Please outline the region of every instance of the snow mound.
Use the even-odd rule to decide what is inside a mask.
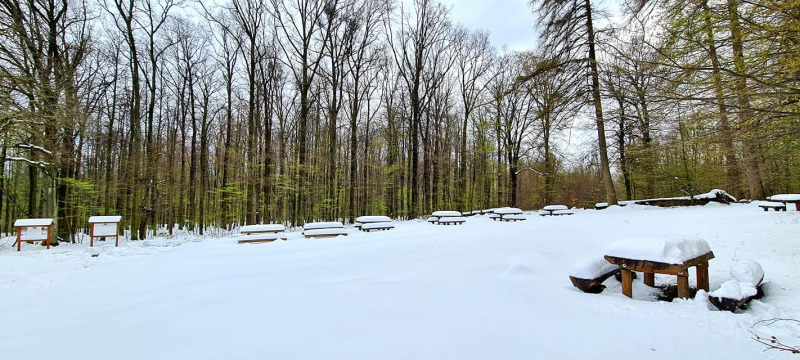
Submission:
[[[707,253],[711,251],[708,243],[704,240],[698,238],[674,235],[662,235],[655,237],[641,237],[625,239],[611,243],[606,249],[605,254],[611,256],[630,259],[645,260],[673,264],[680,264]]]
[[[733,280],[743,283],[751,284],[753,286],[758,286],[764,278],[764,271],[759,263],[751,260],[742,260],[731,268],[730,273]]]
[[[732,279],[723,283],[720,288],[709,293],[709,296],[720,298],[724,298],[738,300],[754,296],[758,293],[756,287],[748,283],[736,281]]]
[[[503,272],[502,277],[507,278],[522,278],[527,277],[535,273],[531,268],[525,265],[521,264],[516,264],[511,266]]]

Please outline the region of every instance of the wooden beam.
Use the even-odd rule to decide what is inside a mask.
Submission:
[[[622,285],[622,293],[626,296],[630,298],[632,298],[632,274],[631,270],[627,269],[621,269]]]

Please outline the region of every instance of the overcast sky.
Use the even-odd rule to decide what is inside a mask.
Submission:
[[[536,41],[535,24],[535,18],[527,0],[439,0],[451,9],[451,18],[454,22],[462,24],[471,29],[483,29],[489,31],[492,45],[499,49],[506,44],[510,50],[520,51],[533,49]]]

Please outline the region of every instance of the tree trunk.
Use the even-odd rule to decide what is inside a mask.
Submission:
[[[736,75],[734,88],[738,107],[739,126],[746,131],[743,137],[744,147],[744,164],[750,197],[754,199],[766,198],[759,166],[757,151],[758,146],[751,137],[757,129],[757,121],[754,117],[751,108],[746,79],[746,67],[743,49],[743,37],[738,10],[738,0],[727,0],[734,64],[734,71]]]
[[[611,174],[606,142],[602,106],[602,100],[600,92],[599,76],[595,50],[595,36],[593,27],[592,12],[591,4],[590,0],[585,0],[587,23],[587,30],[589,50],[589,59],[590,73],[592,84],[592,94],[595,111],[598,139],[598,149],[601,165],[601,170],[606,196],[607,204],[612,205],[617,204],[617,198],[613,180]]]

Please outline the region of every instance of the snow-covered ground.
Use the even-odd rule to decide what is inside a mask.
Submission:
[[[573,216],[543,217],[528,213],[528,221],[507,223],[476,215],[460,226],[436,226],[423,221],[398,222],[392,231],[363,233],[351,228],[349,237],[304,240],[299,232],[288,233],[289,241],[237,245],[235,238],[155,238],[144,241],[122,241],[118,249],[110,241],[89,249],[88,244],[62,245],[51,249],[25,244],[19,254],[6,237],[0,246],[0,359],[551,359],[628,358],[651,359],[714,359],[793,358],[790,353],[768,350],[752,339],[753,334],[774,335],[787,344],[800,345],[800,326],[786,321],[770,326],[753,325],[759,320],[774,318],[800,319],[800,256],[800,212],[763,212],[755,204],[713,205],[667,209],[632,205],[601,210],[577,210]],[[716,311],[704,296],[669,303],[655,301],[655,291],[643,285],[641,275],[634,283],[634,300],[622,296],[620,283],[611,278],[602,294],[585,294],[572,287],[568,276],[576,261],[601,255],[606,246],[616,240],[640,236],[649,237],[684,235],[705,239],[717,257],[709,262],[711,290],[730,279],[731,266],[742,260],[757,260],[764,268],[766,297],[751,303],[750,309],[737,313]],[[676,282],[673,276],[656,275],[656,283]]]

